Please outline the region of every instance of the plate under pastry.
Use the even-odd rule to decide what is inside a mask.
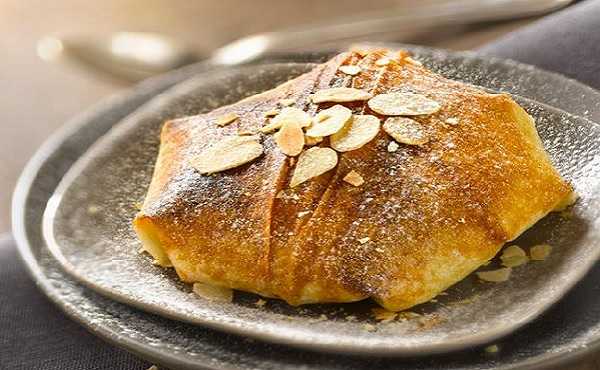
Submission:
[[[539,103],[522,98],[516,98],[536,119],[540,135],[560,173],[573,183],[581,197],[568,219],[552,213],[515,242],[525,247],[544,242],[554,246],[554,251],[546,261],[532,263],[516,269],[510,281],[502,284],[484,284],[471,277],[456,285],[434,303],[429,303],[412,310],[420,315],[406,320],[379,324],[372,318],[370,302],[339,305],[313,305],[296,308],[272,299],[263,307],[256,307],[257,295],[238,293],[233,303],[208,302],[190,293],[190,289],[179,281],[173,272],[152,265],[149,257],[136,253],[140,245],[130,226],[130,221],[136,211],[134,203],[142,199],[149,181],[158,145],[158,131],[164,120],[209,110],[272,87],[311,68],[305,64],[276,64],[231,69],[197,77],[153,99],[100,140],[67,174],[51,199],[45,217],[45,237],[52,252],[70,274],[93,289],[116,300],[165,316],[255,338],[313,349],[349,353],[397,355],[419,355],[450,351],[488,342],[511,332],[537,316],[563,295],[595,262],[600,252],[594,243],[600,238],[597,231],[600,179],[599,154],[600,128],[591,122]]]
[[[502,369],[517,369],[522,370],[563,368],[600,349],[600,302],[598,288],[599,268],[592,270],[581,283],[560,302],[530,325],[500,342],[500,352],[487,355],[481,348],[448,355],[410,360],[319,354],[251,341],[200,327],[158,317],[110,300],[87,289],[65,273],[47,249],[41,234],[42,213],[55,187],[73,162],[97,139],[120,120],[153,96],[185,78],[209,71],[211,66],[200,64],[167,75],[138,87],[133,91],[105,102],[76,119],[49,139],[30,161],[20,179],[13,201],[13,230],[23,260],[42,291],[68,315],[102,338],[166,367],[181,369],[294,369],[300,367],[304,369],[389,369],[408,368],[418,370],[459,369],[467,370]],[[452,53],[409,46],[430,63],[441,60],[450,61],[454,68],[465,73],[465,80],[521,94],[559,107],[574,114],[600,120],[600,93],[572,80],[517,63],[479,57],[469,53]],[[471,69],[486,72],[482,74],[466,73]],[[295,60],[301,57],[313,58],[302,55],[290,55]]]

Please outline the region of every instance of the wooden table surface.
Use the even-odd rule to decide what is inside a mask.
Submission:
[[[0,0],[0,84],[3,88],[0,106],[0,233],[10,229],[9,212],[11,195],[19,174],[26,162],[44,140],[67,120],[104,98],[127,89],[132,84],[92,73],[77,66],[65,64],[49,64],[40,60],[36,54],[36,42],[45,35],[80,35],[99,36],[122,30],[160,32],[184,41],[200,51],[209,51],[243,35],[332,18],[365,10],[365,2],[356,0],[334,1],[304,0],[255,0],[251,1],[221,0],[215,1],[171,0],[115,0],[93,1],[69,0]],[[534,20],[527,19],[505,23],[434,30],[407,41],[456,50],[475,48]],[[369,2],[370,10],[407,6],[408,0],[383,0]],[[568,370],[600,370],[600,359],[593,359]]]

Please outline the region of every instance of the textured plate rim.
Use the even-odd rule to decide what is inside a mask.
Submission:
[[[185,361],[162,352],[144,344],[116,334],[109,329],[94,326],[79,317],[61,302],[53,291],[53,287],[48,284],[35,256],[28,239],[26,206],[32,189],[36,184],[37,176],[41,168],[50,161],[51,155],[59,149],[61,144],[88,122],[90,118],[109,111],[111,107],[131,101],[137,96],[143,95],[139,86],[131,92],[126,92],[103,101],[90,110],[78,116],[71,120],[48,139],[28,162],[19,178],[13,195],[12,208],[12,215],[13,233],[21,258],[25,264],[29,273],[43,292],[70,317],[100,337],[123,346],[130,351],[161,362],[168,358],[171,364],[179,366],[198,368],[198,363]],[[593,338],[586,344],[575,350],[549,353],[535,356],[521,362],[498,368],[509,369],[537,369],[561,366],[586,356],[600,349],[600,338]],[[579,82],[556,73],[545,71],[539,68],[514,61],[481,55],[474,52],[455,52],[410,45],[392,45],[398,47],[403,47],[444,53],[467,59],[485,61],[491,64],[499,63],[503,64],[510,63],[510,66],[525,74],[534,71],[550,79],[565,81],[593,95],[599,95],[598,91]],[[177,71],[150,80],[144,86],[173,78]]]
[[[291,346],[301,349],[330,353],[394,357],[413,357],[447,353],[480,346],[497,340],[510,334],[537,318],[556,303],[580,281],[595,264],[595,260],[600,256],[600,249],[596,250],[596,254],[585,262],[574,274],[570,275],[562,290],[558,292],[537,309],[517,319],[498,324],[494,327],[481,332],[469,333],[436,342],[413,344],[405,344],[400,340],[396,342],[388,340],[384,343],[366,339],[362,342],[358,343],[345,336],[336,339],[333,335],[308,340],[298,334],[298,329],[277,330],[273,322],[267,323],[265,327],[236,317],[226,320],[215,319],[210,317],[190,317],[165,308],[159,304],[153,304],[125,295],[117,289],[98,284],[81,271],[63,254],[59,242],[55,239],[54,228],[55,213],[59,210],[65,193],[98,153],[123,132],[128,132],[137,121],[129,118],[137,115],[134,113],[111,129],[110,134],[98,139],[72,166],[65,174],[47,203],[42,220],[42,233],[48,248],[55,259],[59,261],[63,270],[85,286],[104,296],[121,303],[174,320],[210,328],[215,330],[264,341]],[[241,75],[257,67],[241,66],[215,72],[210,78],[226,73]],[[574,116],[567,112],[533,100],[518,96],[523,99],[556,114]],[[158,97],[141,106],[142,112],[162,101],[163,97]],[[582,117],[573,117],[593,126],[598,124]],[[284,64],[270,63],[265,65],[276,68]],[[180,84],[168,90],[167,94],[181,86]],[[194,82],[195,78],[182,83]],[[286,62],[286,66],[295,66]]]

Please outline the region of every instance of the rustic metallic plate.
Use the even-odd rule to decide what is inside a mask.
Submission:
[[[257,295],[239,293],[233,303],[211,302],[198,297],[170,271],[152,265],[150,257],[137,253],[141,245],[131,227],[131,221],[136,211],[134,204],[142,199],[150,179],[158,148],[158,134],[164,120],[208,111],[271,88],[310,69],[308,64],[270,64],[232,69],[199,76],[152,100],[95,144],[70,170],[50,200],[44,222],[44,233],[50,250],[69,273],[93,289],[116,300],[168,317],[254,338],[316,350],[381,355],[422,355],[466,348],[494,340],[513,331],[537,316],[563,295],[593,266],[600,252],[596,246],[600,240],[600,128],[594,123],[527,99],[517,99],[536,119],[539,133],[557,168],[574,186],[581,197],[568,218],[552,213],[515,242],[525,247],[540,243],[550,243],[555,250],[545,262],[533,262],[515,269],[510,281],[502,284],[485,284],[470,276],[433,302],[414,308],[418,316],[386,323],[379,323],[373,319],[370,309],[376,307],[372,302],[338,305],[311,305],[295,308],[273,299],[264,307],[256,307]]]
[[[45,246],[41,233],[42,213],[54,189],[71,164],[99,137],[143,102],[173,84],[185,78],[207,70],[207,65],[197,65],[142,85],[130,93],[110,100],[78,118],[51,138],[29,163],[20,180],[13,201],[13,229],[22,257],[39,287],[70,316],[101,337],[157,363],[177,369],[255,369],[291,369],[301,367],[305,369],[367,369],[371,368],[390,369],[538,369],[561,368],[600,349],[600,292],[598,288],[600,269],[596,268],[563,300],[524,329],[501,340],[499,353],[491,355],[477,349],[447,355],[413,359],[375,359],[368,357],[317,354],[248,340],[147,314],[88,291],[64,272]],[[463,80],[528,96],[564,109],[572,113],[600,121],[600,94],[594,90],[564,77],[512,62],[478,57],[471,53],[451,53],[409,46],[436,69]],[[294,61],[305,56],[292,55]],[[448,63],[454,67],[447,73]]]

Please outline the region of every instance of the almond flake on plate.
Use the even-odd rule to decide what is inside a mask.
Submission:
[[[313,94],[312,98],[312,102],[316,104],[326,102],[344,102],[361,101],[370,99],[373,96],[370,93],[359,89],[351,88],[341,87],[339,88],[332,88],[320,90]]]
[[[385,122],[382,129],[398,142],[409,145],[422,145],[428,142],[429,140],[422,125],[418,122],[412,119],[404,117],[390,117]]]
[[[361,72],[361,68],[359,66],[353,65],[346,65],[338,67],[338,70],[345,74],[352,76],[354,76],[360,73]]]
[[[337,165],[338,159],[337,154],[333,149],[317,147],[312,147],[301,153],[300,155],[290,183],[290,187],[294,187],[312,178],[319,176],[332,169]]]
[[[352,169],[349,173],[344,176],[343,181],[344,181],[352,185],[357,187],[363,185],[364,181],[363,177],[357,172],[353,170]]]
[[[371,310],[375,319],[376,320],[381,322],[384,323],[392,321],[396,319],[399,313],[395,312],[386,310],[387,309],[377,307]]]
[[[341,105],[335,105],[330,108],[320,111],[314,119],[311,127],[306,131],[306,135],[312,137],[325,137],[334,134],[343,128],[346,123],[351,119],[352,115],[351,110]]]
[[[512,269],[510,268],[499,268],[501,269],[485,271],[477,272],[476,273],[480,280],[491,282],[503,282],[508,280],[510,276]]]
[[[262,144],[258,142],[259,136],[229,136],[205,149],[191,161],[192,166],[202,174],[209,174],[227,170],[240,166],[257,158],[263,153],[263,148]]]
[[[265,133],[271,132],[276,130],[282,127],[285,122],[291,121],[296,122],[302,127],[308,127],[311,123],[311,117],[305,112],[300,109],[292,107],[288,107],[283,109],[272,119],[268,125],[262,127],[259,131]]]
[[[396,152],[399,148],[399,144],[394,141],[392,141],[388,144],[387,149],[387,151],[391,153],[394,152]]]
[[[239,118],[240,117],[236,114],[237,113],[231,112],[221,116],[216,119],[216,124],[221,127],[225,126],[233,122]]]
[[[351,118],[341,130],[331,136],[330,140],[330,144],[332,148],[340,152],[344,152],[358,149],[374,139],[380,129],[380,122],[377,117],[370,115],[353,115]]]
[[[225,302],[231,302],[233,299],[233,290],[229,288],[220,287],[208,284],[198,282],[193,284],[192,291],[196,294],[201,297],[212,301]]]
[[[541,245],[536,245],[532,247],[531,247],[529,252],[532,260],[534,260],[539,261],[544,260],[548,257],[552,250],[552,246],[551,246],[547,244],[539,244]]]
[[[502,254],[500,258],[503,266],[508,267],[516,267],[524,264],[528,262],[528,257],[523,249],[516,245],[511,245],[504,249]]]
[[[286,107],[289,106],[293,105],[295,102],[295,100],[290,98],[286,98],[288,99],[281,99],[279,102],[279,104]]]
[[[275,141],[282,152],[289,156],[295,156],[301,153],[305,142],[304,137],[304,133],[301,126],[297,121],[290,120],[284,122],[281,128],[274,136]]]
[[[440,110],[441,106],[439,103],[422,95],[414,93],[393,92],[391,93],[377,95],[368,101],[368,106],[374,111],[383,115],[400,116],[406,116],[430,114],[434,113]]]

